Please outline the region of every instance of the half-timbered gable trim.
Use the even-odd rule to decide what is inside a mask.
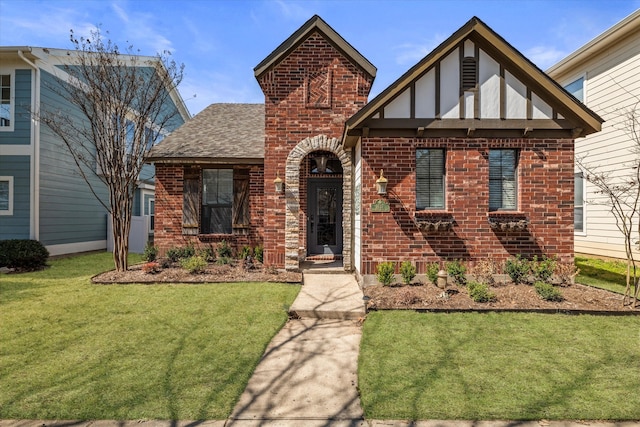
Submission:
[[[479,19],[474,17],[455,33],[346,122],[343,138],[346,147],[354,146],[360,137],[435,137],[444,136],[568,138],[580,137],[600,130],[602,119],[574,98]]]

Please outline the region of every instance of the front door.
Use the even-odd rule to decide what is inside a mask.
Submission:
[[[308,216],[307,229],[308,255],[327,254],[337,255],[342,253],[342,179],[310,179],[308,182],[308,193],[307,206]]]

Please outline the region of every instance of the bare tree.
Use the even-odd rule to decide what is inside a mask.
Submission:
[[[638,306],[640,271],[636,258],[636,252],[640,239],[640,99],[624,90],[635,99],[635,103],[628,108],[615,109],[616,120],[613,126],[626,134],[632,144],[629,155],[630,161],[625,164],[623,169],[614,172],[608,171],[602,171],[601,167],[590,162],[588,155],[576,159],[579,166],[585,173],[585,179],[597,188],[596,194],[604,195],[604,200],[591,202],[608,206],[615,219],[616,226],[623,233],[627,265],[625,294],[623,300],[624,305]]]
[[[77,114],[71,114],[67,111],[40,111],[40,118],[64,143],[72,157],[78,171],[94,195],[111,215],[114,249],[113,255],[116,270],[121,271],[127,270],[128,240],[131,224],[133,200],[139,177],[149,151],[166,129],[175,126],[179,112],[170,95],[182,80],[184,67],[169,59],[169,53],[165,52],[152,57],[144,57],[133,53],[133,49],[130,45],[123,55],[117,45],[103,38],[98,30],[91,33],[90,38],[76,38],[71,30],[71,40],[76,52],[68,54],[69,61],[63,68],[69,78],[65,83],[50,88],[77,108]],[[97,185],[105,185],[108,191],[108,202],[99,197]]]

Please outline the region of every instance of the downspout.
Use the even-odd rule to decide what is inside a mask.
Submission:
[[[35,70],[35,80],[32,84],[32,98],[31,102],[32,108],[32,123],[31,130],[32,152],[30,161],[32,173],[32,178],[30,184],[31,200],[30,239],[39,240],[40,232],[40,218],[39,214],[40,198],[40,101],[40,69],[32,62],[25,57],[22,50],[17,50],[18,56],[26,63]]]

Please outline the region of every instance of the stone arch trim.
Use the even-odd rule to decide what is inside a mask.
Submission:
[[[343,266],[346,271],[352,271],[351,255],[352,251],[352,161],[350,153],[345,152],[338,138],[330,138],[325,135],[318,135],[301,140],[290,152],[286,160],[285,181],[286,215],[285,230],[285,269],[290,270],[298,270],[300,261],[299,249],[300,233],[299,215],[300,211],[300,164],[307,155],[315,151],[327,151],[333,153],[340,159],[343,170]]]

